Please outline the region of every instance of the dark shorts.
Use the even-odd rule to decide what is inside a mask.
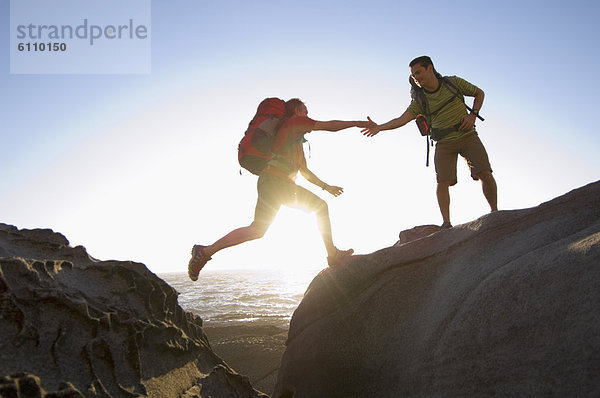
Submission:
[[[255,210],[254,223],[268,227],[273,221],[281,206],[284,205],[301,209],[305,211],[316,211],[327,205],[325,201],[305,188],[299,186],[289,180],[266,173],[262,173],[259,177],[257,185],[258,194],[258,198]]]
[[[474,180],[478,180],[479,173],[486,171],[492,171],[487,152],[477,134],[477,132],[457,139],[448,141],[441,141],[436,144],[435,156],[434,158],[437,182],[441,182],[450,181],[450,185],[455,185],[457,181],[457,159],[459,154],[466,160],[471,172],[471,175]]]

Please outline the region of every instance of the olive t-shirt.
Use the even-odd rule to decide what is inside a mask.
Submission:
[[[430,113],[432,114],[431,127],[435,129],[447,129],[460,123],[462,118],[467,112],[466,108],[461,99],[455,96],[446,85],[440,81],[439,88],[435,91],[431,92],[424,90],[425,95],[429,104]],[[449,77],[465,96],[475,97],[478,87],[459,77],[454,76]],[[407,110],[415,116],[420,114],[424,114],[424,111],[418,102],[413,99]],[[474,131],[474,129],[469,130],[452,132],[445,136],[441,141],[456,139]],[[449,101],[453,96],[455,99],[445,106],[442,106]]]

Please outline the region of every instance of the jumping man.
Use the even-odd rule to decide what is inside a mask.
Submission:
[[[303,149],[304,134],[317,130],[330,131],[337,131],[352,127],[366,128],[374,124],[370,121],[316,121],[309,118],[307,107],[300,99],[291,99],[285,103],[287,121],[283,123],[276,135],[273,147],[274,157],[259,176],[257,186],[258,196],[253,223],[248,226],[235,229],[209,246],[193,245],[192,254],[188,267],[188,275],[194,281],[198,279],[199,272],[215,253],[223,249],[262,237],[272,223],[282,204],[316,212],[319,228],[328,256],[327,260],[330,267],[340,266],[353,253],[352,249],[342,251],[334,246],[327,203],[312,192],[294,183],[298,172],[309,181],[336,197],[344,193],[341,187],[326,184],[308,169]]]

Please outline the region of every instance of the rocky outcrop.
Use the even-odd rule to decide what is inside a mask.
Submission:
[[[324,271],[313,281],[293,316],[274,394],[275,398],[334,397],[405,397],[562,396],[600,397],[600,181],[531,209],[497,212],[468,223],[364,256],[358,256],[346,268]]]
[[[401,231],[399,235],[399,241],[394,245],[400,245],[419,239],[440,231],[440,226],[432,225],[425,225],[421,226],[418,226],[408,230]]]
[[[252,388],[247,379],[237,374],[213,353],[202,327],[202,319],[184,310],[177,303],[177,292],[138,262],[99,261],[90,257],[82,246],[72,248],[65,237],[50,230],[22,230],[0,223],[0,397],[133,397],[138,396],[161,397],[267,397]]]

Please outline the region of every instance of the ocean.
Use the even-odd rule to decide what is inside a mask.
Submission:
[[[180,293],[178,300],[182,308],[199,315],[207,326],[229,326],[252,323],[252,325],[269,324],[287,328],[292,315],[300,302],[309,284],[319,271],[315,270],[286,271],[274,270],[227,270],[219,271],[212,270],[201,272],[198,281],[193,282],[188,278],[187,273],[170,273],[157,275]]]

